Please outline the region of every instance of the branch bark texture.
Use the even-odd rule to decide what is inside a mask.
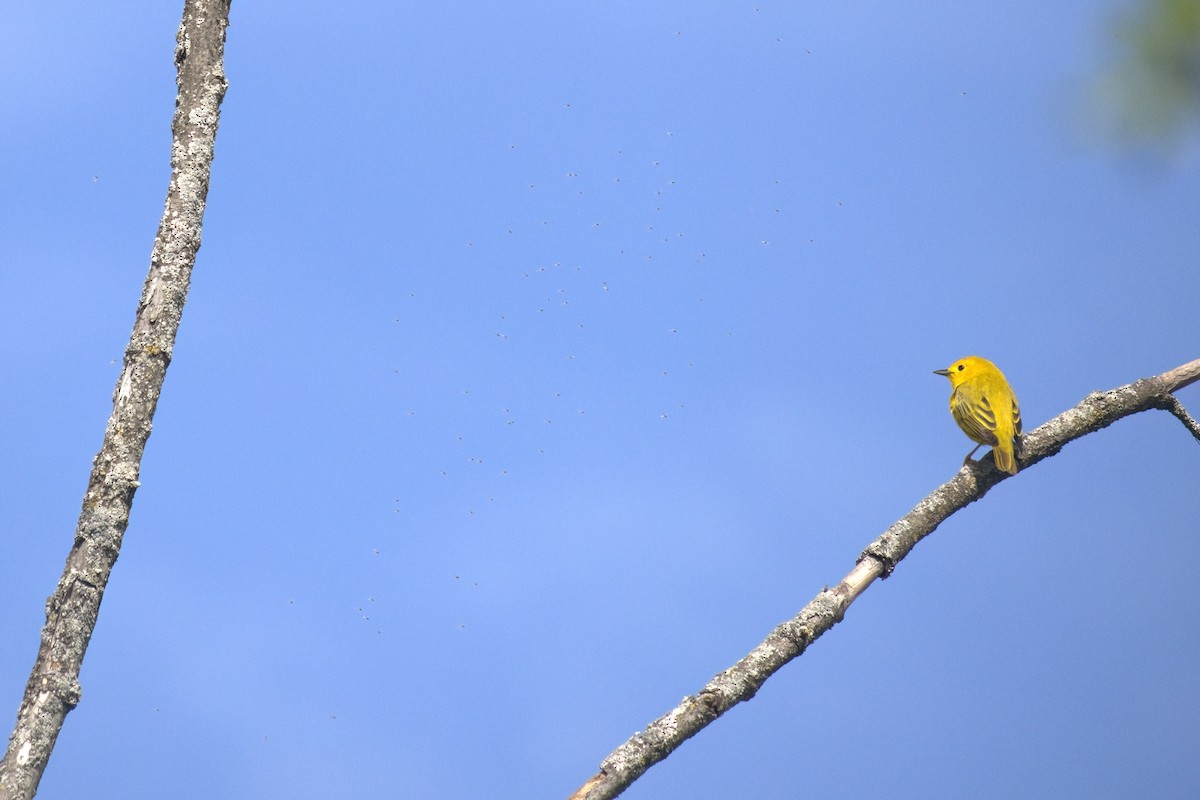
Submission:
[[[707,685],[625,742],[603,761],[599,771],[573,794],[569,800],[605,800],[616,797],[645,772],[738,703],[751,699],[767,679],[789,662],[803,654],[810,645],[842,619],[849,605],[877,578],[886,578],[904,557],[950,515],[980,498],[997,483],[1011,477],[995,468],[990,455],[964,466],[952,479],[935,490],[866,547],[850,573],[836,587],[823,589],[794,618],[779,625],[745,657],[712,679]],[[1200,379],[1200,358],[1155,377],[1104,392],[1096,392],[1023,437],[1018,460],[1022,470],[1058,453],[1067,443],[1101,429],[1126,416],[1152,409],[1165,410],[1177,417],[1192,434],[1200,439],[1196,424],[1172,393]]]
[[[61,579],[47,603],[39,650],[0,769],[0,800],[33,798],[66,715],[78,704],[81,694],[78,674],[97,619],[104,590],[120,550],[140,472],[140,464],[173,349],[199,245],[220,106],[227,87],[222,61],[231,0],[186,0],[175,52],[178,92],[172,126],[171,175],[163,215],[152,249],[150,264],[100,451],[94,460],[75,535]]]

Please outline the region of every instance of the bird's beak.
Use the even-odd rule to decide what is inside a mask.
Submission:
[[[933,371],[933,374],[936,374],[944,376],[949,377],[950,373],[949,369],[940,369]]]

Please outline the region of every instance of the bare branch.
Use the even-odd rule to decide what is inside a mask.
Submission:
[[[1200,423],[1188,413],[1185,407],[1172,394],[1161,407],[1176,416],[1196,439],[1200,442]]]
[[[227,87],[222,63],[230,0],[186,0],[175,52],[178,92],[172,126],[171,174],[163,215],[152,250],[150,264],[101,449],[95,458],[75,535],[60,582],[48,601],[39,651],[18,712],[16,724],[0,765],[0,800],[32,799],[66,716],[80,700],[79,671],[96,622],[103,593],[120,550],[140,472],[140,463],[170,360],[198,248],[221,103]]]
[[[1008,477],[987,458],[965,466],[865,548],[853,570],[834,588],[825,588],[792,619],[778,626],[744,658],[712,679],[705,687],[621,745],[602,762],[600,770],[572,795],[569,800],[606,800],[618,796],[637,778],[738,703],[751,699],[766,680],[842,619],[849,605],[878,577],[886,577],[913,548],[951,514],[984,496],[990,488]],[[1200,358],[1155,377],[1111,390],[1090,394],[1078,404],[1023,437],[1019,463],[1022,470],[1057,453],[1069,442],[1101,429],[1126,416],[1158,407],[1176,415],[1196,434],[1196,425],[1170,393],[1200,379]]]
[[[1195,382],[1200,380],[1200,360],[1194,360],[1164,373],[1158,378],[1164,382],[1166,391],[1173,393]]]

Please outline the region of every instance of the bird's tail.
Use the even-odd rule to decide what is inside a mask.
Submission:
[[[994,460],[997,468],[1011,475],[1015,475],[1018,471],[1011,441],[1001,441],[993,450]]]

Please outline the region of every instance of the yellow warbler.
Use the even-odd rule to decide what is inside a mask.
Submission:
[[[1004,375],[992,362],[978,356],[968,356],[957,361],[948,369],[936,370],[935,374],[945,375],[951,381],[952,391],[949,403],[952,415],[958,425],[967,436],[978,444],[964,459],[965,465],[982,445],[992,446],[996,467],[1012,475],[1018,471],[1013,449],[1019,442],[1022,426],[1017,398]]]

